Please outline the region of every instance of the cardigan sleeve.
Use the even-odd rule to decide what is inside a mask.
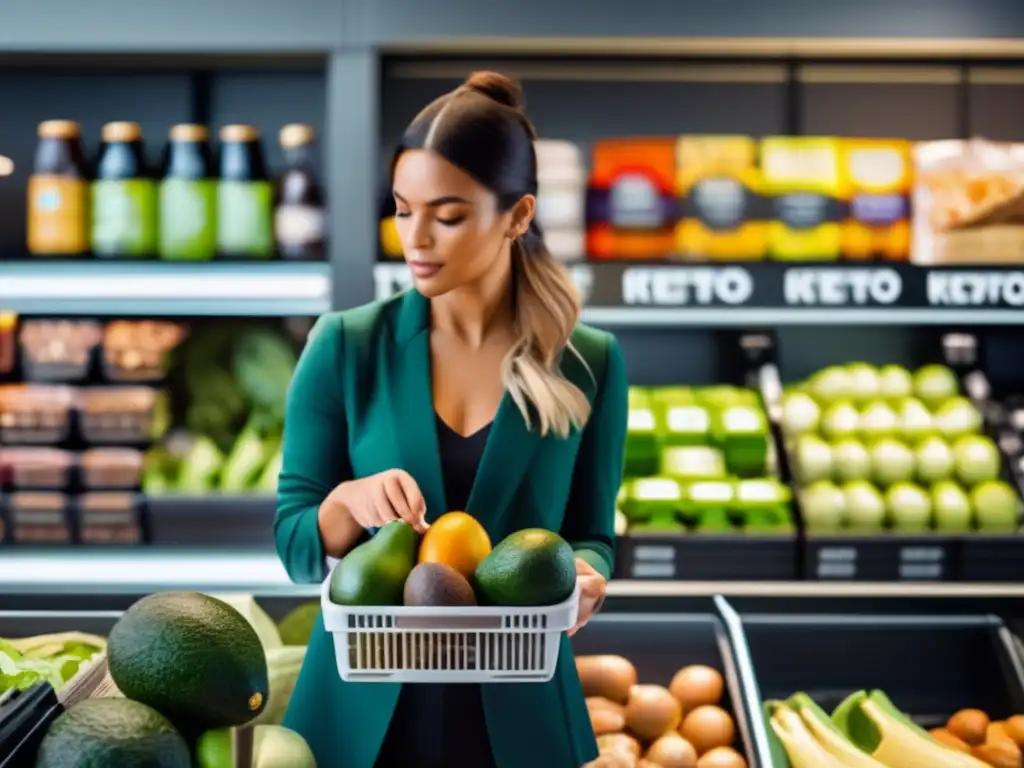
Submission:
[[[340,315],[332,314],[321,317],[311,330],[293,376],[287,396],[282,453],[282,469],[279,476],[274,534],[278,554],[290,578],[297,583],[316,583],[326,578],[325,553],[318,526],[318,510],[321,503],[338,484],[352,477],[347,447],[348,439],[342,380],[343,336]]]
[[[606,578],[610,578],[614,566],[615,540],[614,524],[617,497],[622,480],[628,409],[628,385],[625,364],[619,345],[612,335],[608,335],[603,377],[595,397],[591,416],[584,428],[571,486],[569,502],[561,534],[573,548],[579,558],[584,559]]]

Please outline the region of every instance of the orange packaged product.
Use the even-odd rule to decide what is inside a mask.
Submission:
[[[750,136],[681,136],[677,144],[677,185],[681,206],[681,217],[676,228],[676,252],[685,260],[752,260],[765,258],[766,252],[766,219],[760,206],[761,176],[758,158],[758,142]]]
[[[910,142],[902,139],[842,139],[840,159],[844,190],[848,196],[848,214],[842,228],[841,249],[843,258],[851,260],[866,260],[878,258],[891,261],[904,261],[909,258],[911,230],[909,203],[913,182],[913,162]]]
[[[604,140],[595,143],[587,195],[587,252],[591,259],[625,259],[648,260],[668,258],[674,249],[675,227],[678,216],[678,205],[675,195],[675,138],[654,137]]]

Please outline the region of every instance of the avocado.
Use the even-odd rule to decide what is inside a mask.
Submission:
[[[575,588],[576,576],[575,556],[571,547],[556,533],[543,529],[525,529],[512,534],[501,541],[476,569],[475,578],[478,595],[484,603],[508,606],[540,606],[556,604],[569,598]]]
[[[380,528],[372,538],[349,551],[335,567],[330,577],[329,593],[331,601],[340,605],[367,606],[396,606],[402,604],[404,584],[416,563],[419,540],[419,535],[410,525],[401,521],[392,521]]]
[[[44,736],[37,752],[35,768],[110,768],[117,766],[124,768],[191,768],[190,750],[186,742],[163,715],[142,703],[122,698],[85,699],[70,708],[55,719]]]
[[[477,604],[475,593],[468,580],[459,572],[447,565],[436,563],[422,563],[413,568],[405,582],[404,591],[404,605],[409,606],[473,606]]]
[[[107,649],[109,671],[116,685],[125,696],[153,707],[177,724],[187,723],[209,728],[246,724],[264,710],[269,694],[267,662],[260,639],[251,625],[237,610],[217,599],[197,592],[161,592],[142,598],[126,611],[110,632]]]

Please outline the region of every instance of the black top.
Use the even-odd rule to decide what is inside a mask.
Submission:
[[[493,768],[494,764],[483,711],[480,684],[407,684],[403,688],[374,768],[452,768],[459,765],[468,768]],[[437,416],[437,433],[447,508],[453,511],[466,510],[470,493],[491,428],[490,424],[470,436],[461,436]]]

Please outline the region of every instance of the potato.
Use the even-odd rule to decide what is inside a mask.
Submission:
[[[597,655],[593,656],[581,656],[576,658],[577,671],[585,697],[602,697],[617,703],[624,704],[628,699],[630,688],[637,684],[637,673],[635,667],[624,657],[612,655]]]
[[[1001,739],[976,746],[972,751],[974,757],[996,768],[1020,768],[1022,756],[1020,748],[1012,741],[1008,739]]]
[[[988,724],[984,738],[981,743],[990,743],[996,741],[1007,741],[1014,742],[1006,729],[1005,724],[1001,721],[995,721]]]
[[[664,686],[642,684],[631,687],[625,713],[626,726],[642,740],[651,741],[677,728],[683,718],[680,704]]]
[[[1024,745],[1024,715],[1015,715],[1004,721],[1004,730],[1013,741],[1019,745]]]
[[[735,725],[730,714],[720,707],[711,705],[705,705],[696,708],[686,716],[679,728],[680,735],[692,744],[700,755],[717,747],[725,747],[731,745],[735,737]]]
[[[597,737],[597,744],[600,754],[622,754],[632,757],[634,761],[639,759],[642,750],[638,741],[633,737],[627,734],[621,733],[615,734],[606,734]]]
[[[717,747],[701,755],[698,761],[696,768],[747,768],[747,762],[739,753],[729,747]]]
[[[695,768],[698,756],[696,750],[690,743],[674,732],[670,732],[659,738],[651,745],[644,758],[664,768]]]
[[[608,753],[600,755],[597,759],[585,765],[584,768],[638,768],[636,759],[630,756],[616,753]]]
[[[621,711],[617,712],[610,709],[597,708],[595,709],[589,709],[590,721],[595,734],[599,736],[604,734],[615,733],[624,730],[626,724],[625,719]]]
[[[970,754],[971,746],[944,728],[935,728],[929,731],[931,736],[943,744],[961,752]]]
[[[986,732],[990,723],[988,715],[983,711],[976,709],[962,709],[949,718],[946,728],[951,734],[970,746],[975,746],[983,743],[986,739]]]
[[[724,680],[721,674],[714,668],[703,665],[692,665],[681,669],[675,674],[669,686],[669,690],[681,704],[684,714],[701,705],[718,705],[721,701],[724,689]]]

